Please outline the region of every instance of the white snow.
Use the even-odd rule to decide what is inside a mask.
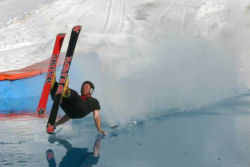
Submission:
[[[187,1],[179,0],[142,0],[138,1],[116,0],[97,1],[89,0],[39,0],[35,1],[27,0],[20,1],[16,0],[0,0],[0,72],[22,68],[50,57],[56,33],[64,32],[68,34],[64,41],[68,41],[71,28],[75,25],[82,25],[83,27],[76,49],[76,54],[81,55],[95,54],[99,63],[93,65],[87,73],[94,69],[99,69],[98,75],[89,77],[94,80],[97,86],[96,96],[101,97],[104,109],[110,111],[106,116],[111,119],[114,117],[124,119],[135,115],[135,113],[143,115],[154,110],[162,110],[175,108],[187,110],[203,106],[236,95],[246,92],[250,86],[249,49],[250,4],[248,0],[237,1],[233,0],[191,0]],[[76,62],[80,74],[86,63],[83,57]],[[79,85],[74,82],[80,82],[89,74],[84,73],[81,78],[71,78],[71,85]],[[64,44],[61,52],[65,53],[68,44]]]

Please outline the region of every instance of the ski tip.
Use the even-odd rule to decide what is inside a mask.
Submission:
[[[72,31],[77,32],[75,33],[79,33],[82,27],[81,25],[76,25],[78,26],[74,26]]]
[[[55,130],[54,126],[49,123],[46,128],[46,132],[49,134],[53,134],[54,132],[54,128]]]
[[[64,37],[66,36],[66,33],[61,33],[57,34],[57,36]]]

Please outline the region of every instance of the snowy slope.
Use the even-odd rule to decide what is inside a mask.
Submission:
[[[0,32],[0,71],[18,69],[43,60],[50,57],[55,36],[59,31],[68,33],[66,42],[73,25],[84,25],[76,50],[75,72],[83,73],[80,78],[72,74],[71,85],[78,90],[80,84],[86,75],[96,82],[97,87],[96,96],[100,97],[104,110],[108,110],[106,117],[110,119],[114,117],[124,119],[136,115],[143,115],[157,111],[170,109],[187,110],[209,104],[247,91],[250,85],[249,52],[249,20],[250,5],[248,0],[243,0],[239,2],[235,0],[191,0],[187,1],[177,0],[143,0],[139,1],[113,0],[102,1],[84,0],[58,0],[52,1],[44,0],[34,1],[26,0],[21,2],[13,0],[12,1],[0,0],[1,13]],[[89,67],[86,60],[90,60],[94,64]],[[66,52],[66,44],[64,44],[62,52]],[[95,75],[91,76],[90,71],[96,71]],[[14,8],[16,12],[10,12]]]

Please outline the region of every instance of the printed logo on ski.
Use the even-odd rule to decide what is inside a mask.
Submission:
[[[49,68],[47,77],[46,82],[51,82],[53,77],[53,73],[55,72],[56,64],[58,57],[58,55],[53,55],[49,65]]]
[[[62,73],[60,79],[58,87],[56,94],[60,94],[58,93],[62,94],[63,93],[64,85],[66,81],[66,77],[67,78],[70,65],[70,63],[72,59],[72,57],[66,57],[65,59],[65,63],[63,67]]]

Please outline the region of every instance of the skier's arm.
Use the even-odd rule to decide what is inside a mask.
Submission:
[[[100,117],[99,110],[94,110],[93,113],[95,124],[97,129],[101,134],[106,135],[106,132],[102,130],[101,125],[101,121]]]

